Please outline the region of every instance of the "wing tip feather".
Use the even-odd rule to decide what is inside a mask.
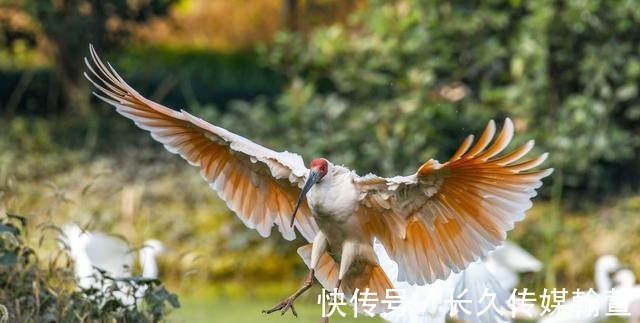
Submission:
[[[131,88],[117,72],[109,62],[102,62],[93,44],[89,43],[89,55],[83,58],[88,70],[83,73],[84,77],[96,87],[93,95],[109,104],[115,106],[117,112],[130,119],[139,127],[150,132],[152,137],[161,143],[169,152],[179,154],[191,164],[202,167],[209,160],[189,156],[193,149],[184,150],[183,141],[178,142],[170,140],[175,136],[164,135],[162,126],[145,125],[144,121],[149,120],[153,121],[164,120],[179,122],[178,126],[190,127],[194,126],[213,133],[232,147],[236,138],[225,130],[212,125],[182,109],[179,112],[149,100]],[[229,208],[242,220],[246,227],[257,230],[259,235],[266,238],[270,236],[274,226],[277,226],[283,237],[287,240],[294,240],[297,234],[295,229],[289,227],[288,223],[284,224],[269,222],[269,217],[258,219],[251,215],[247,217],[242,214],[247,211],[233,201],[234,197],[229,197],[223,185],[224,175],[220,173],[216,181],[202,168],[201,175],[226,203]],[[296,225],[299,232],[307,239],[314,234],[317,229],[312,222]],[[296,169],[290,165],[278,160],[285,168]],[[258,148],[265,150],[262,146],[255,147],[251,146],[254,150]],[[206,138],[213,141],[210,137],[204,134]],[[132,113],[140,109],[139,113]],[[272,166],[267,165],[271,171]]]

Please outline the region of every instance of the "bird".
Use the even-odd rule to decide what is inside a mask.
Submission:
[[[398,308],[380,315],[385,320],[392,323],[445,323],[448,315],[453,314],[451,300],[458,300],[465,301],[462,305],[468,313],[461,309],[458,310],[459,317],[465,321],[483,323],[509,322],[506,312],[508,304],[509,295],[496,278],[480,260],[473,263],[460,273],[453,273],[446,279],[436,281],[428,285],[413,285],[406,282],[397,280],[398,270],[398,264],[391,259],[382,245],[377,242],[373,245],[379,262],[392,281],[395,289],[403,290],[402,306]],[[487,296],[482,299],[485,290],[496,296],[492,301],[498,311],[491,308],[483,312],[486,307],[490,305],[491,299]]]
[[[139,259],[140,265],[142,269],[142,277],[149,279],[157,279],[159,276],[159,271],[156,259],[161,254],[165,252],[165,248],[163,244],[158,240],[154,239],[150,239],[145,241],[143,245],[139,251]]]
[[[133,305],[145,295],[146,285],[140,286],[126,279],[133,277],[134,251],[124,239],[101,232],[84,230],[76,224],[69,223],[62,226],[61,240],[68,249],[69,254],[74,261],[74,271],[78,285],[83,289],[97,289],[105,293],[110,292],[125,305]],[[151,279],[158,279],[156,256],[165,250],[162,243],[154,239],[146,241],[139,251],[139,260],[142,271],[142,278]],[[101,277],[100,272],[112,279],[105,280]],[[98,269],[98,273],[93,269]]]
[[[519,273],[536,272],[542,270],[542,263],[532,255],[517,244],[507,240],[500,246],[496,248],[493,252],[489,253],[483,261],[488,270],[496,277],[504,289],[510,292],[516,287],[519,281]]]
[[[78,286],[83,289],[88,289],[96,287],[96,280],[94,274],[94,270],[89,256],[85,250],[91,239],[90,235],[86,233],[78,226],[74,224],[67,224],[61,228],[60,240],[61,240],[62,247],[66,249],[68,253],[74,261],[74,272]]]
[[[447,279],[435,282],[429,285],[413,285],[397,280],[397,264],[389,258],[384,249],[379,243],[374,245],[380,263],[390,277],[395,287],[403,289],[405,294],[404,307],[381,315],[387,321],[395,323],[445,322],[446,317],[451,311],[451,306],[447,302],[451,300],[453,295],[457,296],[467,291],[461,299],[471,302],[464,304],[471,314],[481,312],[489,305],[488,300],[479,302],[485,290],[496,295],[494,303],[500,312],[491,309],[478,316],[470,315],[462,311],[458,312],[463,320],[471,322],[505,322],[514,316],[520,319],[529,319],[541,311],[533,307],[511,313],[508,304],[509,296],[519,281],[518,272],[536,272],[542,268],[542,263],[532,255],[513,242],[506,241],[482,259],[472,264],[460,273],[451,275]]]
[[[542,318],[537,322],[544,323],[589,323],[602,321],[606,318],[605,314],[608,309],[608,301],[606,295],[607,291],[610,291],[613,285],[610,275],[614,274],[620,267],[620,261],[616,256],[607,254],[599,257],[595,263],[595,293],[589,293],[587,289],[579,298],[575,296],[562,304],[559,304],[561,309],[557,309],[549,313],[545,312],[541,313]]]
[[[542,262],[537,259],[517,244],[507,240],[484,258],[483,263],[491,274],[497,279],[500,284],[507,292],[512,293],[519,283],[519,273],[539,272],[542,268]],[[508,310],[506,316],[523,320],[528,320],[536,316],[541,314],[542,310],[535,304],[531,304],[524,306],[519,299],[516,299],[517,304]]]
[[[500,156],[512,139],[514,132],[513,122],[507,117],[500,132],[496,137],[496,124],[492,119],[474,145],[474,135],[469,135],[446,163],[431,159],[421,164],[414,174],[387,178],[371,174],[361,176],[344,166],[333,163],[322,157],[313,158],[307,167],[300,155],[286,151],[277,152],[203,120],[184,110],[175,110],[147,99],[126,83],[111,65],[102,61],[91,44],[89,57],[84,60],[88,70],[83,74],[95,88],[94,95],[114,107],[117,112],[148,132],[170,152],[179,155],[192,165],[198,167],[203,178],[248,228],[254,229],[263,237],[270,236],[274,224],[285,240],[294,240],[298,231],[308,243],[297,250],[310,271],[300,288],[264,313],[287,312],[297,316],[294,301],[312,286],[316,278],[327,290],[338,290],[346,296],[357,296],[359,291],[367,291],[376,295],[373,314],[389,310],[389,300],[398,296],[384,292],[394,287],[378,263],[373,247],[373,240],[377,238],[399,266],[398,278],[414,284],[425,284],[448,277],[451,272],[459,272],[501,243],[517,221],[522,220],[544,178],[553,172],[552,168],[534,170],[546,160],[548,153],[526,160],[521,159],[535,146],[533,141]],[[324,314],[321,322],[329,321]]]
[[[636,284],[636,277],[633,271],[628,268],[621,268],[613,275],[613,282],[617,299],[622,300],[626,306],[627,313],[629,313],[628,322],[640,323],[640,285]]]

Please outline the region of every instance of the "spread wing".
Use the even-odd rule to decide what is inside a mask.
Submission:
[[[308,171],[299,155],[286,152],[275,152],[183,111],[178,112],[145,98],[126,83],[109,64],[104,65],[91,45],[92,64],[86,59],[84,60],[92,75],[85,75],[102,93],[95,95],[115,107],[118,113],[132,120],[141,128],[146,130],[170,152],[178,154],[191,164],[199,167],[202,176],[244,223],[247,227],[256,229],[263,237],[269,236],[274,222],[285,239],[294,240],[295,232],[289,225],[292,211]],[[312,241],[318,228],[305,201],[298,211],[295,226],[308,241]]]
[[[536,195],[536,189],[542,185],[541,179],[552,173],[552,169],[530,171],[546,160],[547,154],[520,163],[521,158],[533,148],[533,140],[509,153],[495,157],[506,148],[513,136],[513,125],[510,119],[506,119],[502,130],[495,140],[491,143],[496,131],[495,122],[490,122],[476,144],[472,148],[473,136],[468,137],[449,161],[441,164],[434,160],[430,160],[423,164],[414,175],[383,178],[373,175],[357,178],[356,183],[362,192],[361,202],[357,212],[362,226],[370,239],[376,238],[380,240],[390,255],[399,265],[399,280],[420,284],[428,283],[448,277],[451,272],[459,272],[475,260],[487,254],[506,239],[506,232],[512,229],[515,222],[524,219],[524,212],[532,206],[530,199]]]

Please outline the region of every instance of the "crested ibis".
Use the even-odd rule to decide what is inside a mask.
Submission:
[[[183,110],[177,111],[147,99],[126,83],[110,64],[101,61],[94,49],[90,45],[90,59],[84,58],[89,71],[84,75],[97,88],[95,95],[114,107],[117,112],[148,132],[170,152],[177,154],[199,169],[203,178],[245,225],[265,237],[269,236],[274,224],[285,239],[293,240],[298,232],[310,243],[299,248],[298,252],[309,268],[309,274],[302,287],[265,313],[291,311],[295,316],[294,300],[310,288],[316,278],[327,290],[337,288],[347,295],[366,290],[377,294],[376,312],[388,311],[389,290],[393,285],[379,264],[373,248],[373,240],[378,239],[399,267],[398,278],[412,284],[425,284],[448,277],[452,272],[459,272],[502,243],[516,222],[522,220],[544,178],[552,173],[552,169],[533,170],[545,161],[547,153],[528,160],[521,160],[534,146],[533,140],[500,157],[514,135],[514,125],[508,117],[496,138],[496,125],[492,120],[474,145],[472,135],[467,137],[451,158],[444,164],[432,159],[422,164],[414,174],[387,178],[374,175],[358,176],[354,171],[323,158],[315,158],[306,166],[301,156],[288,152],[276,152],[220,127],[211,124]]]

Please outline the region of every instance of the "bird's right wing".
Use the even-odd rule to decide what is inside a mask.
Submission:
[[[289,225],[294,207],[301,188],[304,184],[308,171],[299,155],[287,152],[276,152],[207,122],[184,111],[177,111],[147,99],[127,84],[109,64],[105,65],[99,58],[92,46],[91,49],[92,63],[84,59],[92,75],[85,75],[101,93],[95,95],[115,107],[117,112],[130,119],[141,128],[146,130],[170,152],[178,154],[191,164],[199,167],[202,176],[244,223],[247,227],[256,229],[261,236],[266,237],[270,235],[272,227],[275,223],[286,240],[294,240],[295,232]],[[312,241],[318,229],[308,206],[305,201],[298,211],[295,226],[308,241]]]
[[[390,255],[399,265],[399,279],[418,284],[430,283],[437,279],[444,279],[452,272],[459,272],[506,240],[506,233],[513,228],[514,222],[524,219],[524,212],[532,206],[531,199],[542,184],[541,179],[551,174],[552,169],[532,170],[545,160],[546,154],[523,162],[519,160],[533,148],[533,141],[509,153],[495,157],[506,148],[513,136],[513,123],[507,118],[503,129],[492,143],[496,130],[494,121],[490,122],[476,144],[472,148],[473,136],[469,136],[450,160],[442,164],[434,160],[426,161],[414,175],[384,178],[373,175],[358,178],[354,182],[362,193],[358,213],[359,220],[369,239],[379,239]]]

